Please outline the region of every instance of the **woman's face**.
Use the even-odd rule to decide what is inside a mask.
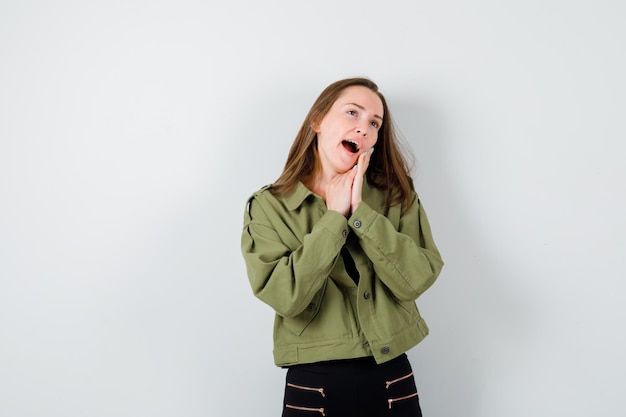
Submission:
[[[353,168],[360,154],[371,149],[375,145],[383,119],[383,105],[378,95],[365,86],[352,86],[344,89],[320,123],[313,126],[318,138],[318,147],[319,157],[323,172],[330,175],[343,173]]]

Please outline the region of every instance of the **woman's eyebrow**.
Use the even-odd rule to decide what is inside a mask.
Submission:
[[[349,102],[351,103],[346,103],[346,105],[353,105],[357,107],[362,110],[366,110],[363,106],[359,105],[360,104]],[[382,121],[384,119],[381,116],[374,114],[374,116]]]

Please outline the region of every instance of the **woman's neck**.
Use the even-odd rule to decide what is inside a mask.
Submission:
[[[327,185],[332,181],[332,179],[341,174],[337,173],[325,173],[322,171],[320,171],[315,174],[307,181],[304,184],[309,190],[318,195],[326,202],[326,189]]]

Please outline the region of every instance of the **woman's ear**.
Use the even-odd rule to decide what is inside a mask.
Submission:
[[[320,125],[321,123],[319,119],[319,116],[314,114],[315,115],[311,115],[310,122],[310,126],[312,130],[316,133],[320,133]]]

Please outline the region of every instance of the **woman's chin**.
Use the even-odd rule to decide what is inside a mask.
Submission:
[[[342,168],[345,168],[344,172],[354,168],[358,162],[358,158],[351,155],[348,157],[343,159],[341,163]]]

